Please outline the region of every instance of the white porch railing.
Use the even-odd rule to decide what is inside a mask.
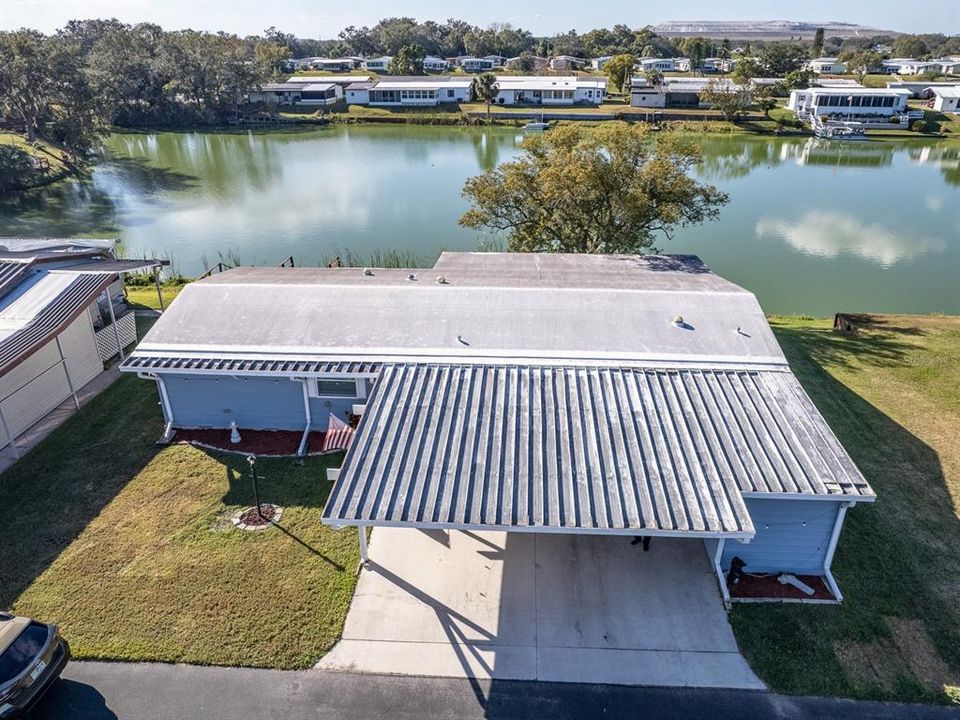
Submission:
[[[131,310],[126,313],[116,317],[116,330],[113,324],[107,325],[95,331],[95,338],[101,360],[105,362],[120,352],[117,346],[117,334],[124,348],[136,342],[137,338],[135,312]]]

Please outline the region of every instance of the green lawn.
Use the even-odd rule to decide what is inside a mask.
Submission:
[[[741,647],[756,671],[775,691],[885,699],[960,702],[960,446],[960,317],[915,317],[881,316],[876,323],[851,336],[834,333],[828,320],[777,319],[773,326],[796,374],[878,494],[875,505],[857,506],[849,512],[832,569],[846,598],[840,607],[785,605],[735,605],[730,617]]]
[[[127,285],[126,289],[128,301],[134,306],[159,310],[160,306],[155,285],[147,285],[137,286]],[[183,288],[183,284],[164,284],[160,286],[163,299],[164,307],[169,307],[170,303],[174,300]]]
[[[338,640],[355,583],[358,554],[356,533],[332,531],[320,524],[321,509],[330,488],[324,470],[340,458],[276,459],[260,461],[263,499],[285,507],[279,528],[249,534],[232,529],[229,519],[233,511],[253,503],[252,490],[242,456],[210,453],[187,446],[155,446],[163,427],[154,386],[133,376],[124,376],[0,478],[4,489],[4,535],[9,539],[0,555],[0,607],[60,623],[76,657],[307,669]]]

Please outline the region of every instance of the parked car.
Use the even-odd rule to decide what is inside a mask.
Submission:
[[[45,624],[29,618],[0,612],[0,720],[21,717],[35,705],[43,694],[57,680],[70,657],[69,645],[60,635],[57,626],[53,624]]]

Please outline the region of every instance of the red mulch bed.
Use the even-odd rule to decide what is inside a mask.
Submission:
[[[230,429],[177,429],[171,442],[193,444],[225,451],[262,456],[292,456],[296,454],[302,439],[302,431],[286,431],[240,430],[241,442],[236,444],[230,442]],[[308,441],[307,454],[320,454],[324,433],[316,431],[309,434]]]
[[[269,524],[276,514],[276,510],[275,506],[267,504],[263,504],[259,514],[256,507],[250,508],[243,513],[240,518],[240,522],[246,525],[253,526],[259,526]]]
[[[816,590],[813,595],[807,595],[800,590],[790,585],[782,584],[777,580],[777,575],[764,575],[758,576],[744,575],[739,584],[728,587],[732,599],[740,598],[782,600],[787,599],[794,600],[798,599],[809,600],[836,600],[822,576],[796,575],[798,579]]]

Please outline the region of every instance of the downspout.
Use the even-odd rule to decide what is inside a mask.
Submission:
[[[827,583],[838,603],[844,598],[832,574],[831,569],[832,562],[847,509],[857,503],[851,502],[847,502],[840,505],[830,539],[824,561],[824,575]]]
[[[309,400],[308,384],[310,380],[307,378],[298,379],[302,384],[302,389],[306,424],[300,444],[298,448],[297,455],[302,457],[306,453],[309,434],[312,422],[312,418]]]
[[[172,438],[173,432],[174,415],[165,384],[162,377],[156,374],[142,372],[137,374],[141,379],[153,380],[156,382],[161,400],[161,405],[166,422],[164,433],[162,438],[166,443]]]

